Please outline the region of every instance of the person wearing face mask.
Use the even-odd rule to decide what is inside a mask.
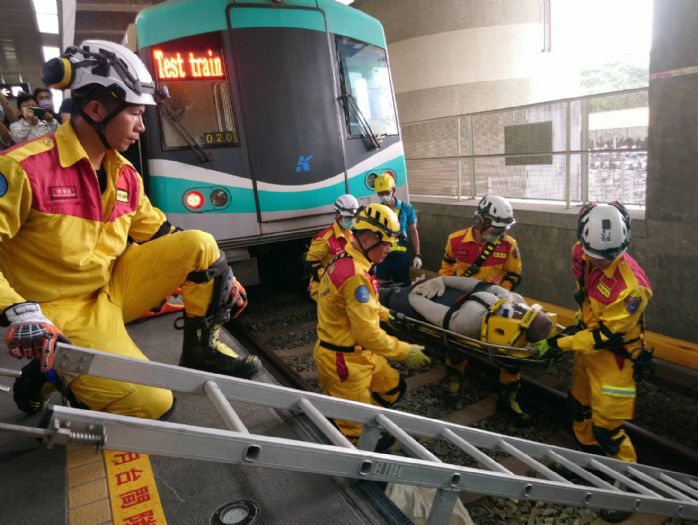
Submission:
[[[344,252],[345,246],[351,238],[351,231],[354,225],[355,216],[359,209],[359,202],[352,194],[342,194],[335,202],[335,221],[313,237],[306,256],[306,268],[310,275],[310,280],[308,291],[312,300],[317,300],[317,288],[326,268],[334,257]]]
[[[381,281],[391,281],[397,283],[408,283],[410,279],[409,271],[410,265],[416,269],[420,269],[422,265],[420,249],[420,240],[417,225],[417,219],[415,211],[411,204],[400,200],[396,194],[394,176],[387,171],[375,178],[374,188],[381,203],[387,206],[396,213],[400,226],[400,235],[383,263],[376,266],[376,276]],[[412,258],[408,253],[408,239],[414,253]]]
[[[404,393],[406,386],[398,371],[388,364],[388,359],[402,361],[410,368],[417,368],[431,363],[422,346],[408,343],[387,334],[380,326],[380,321],[388,321],[390,311],[379,303],[377,282],[371,271],[372,266],[382,262],[390,250],[391,244],[399,234],[399,222],[394,212],[385,205],[373,203],[360,210],[356,217],[352,237],[346,246],[345,252],[332,260],[319,284],[317,300],[318,308],[317,340],[313,354],[318,373],[318,380],[325,394],[344,399],[387,407],[394,405]],[[363,424],[353,421],[336,419],[335,423],[343,434],[356,445],[363,430]],[[378,441],[377,450],[386,450],[393,440],[389,434]]]
[[[24,94],[20,94],[17,99],[17,105],[19,112],[20,118],[10,126],[10,132],[12,140],[16,143],[22,142],[45,135],[52,133],[58,128],[59,124],[51,111],[43,111],[40,118],[36,113],[38,106],[38,102],[32,95]]]
[[[453,232],[448,238],[439,274],[443,276],[454,276],[471,277],[478,280],[498,285],[509,291],[513,291],[521,281],[522,263],[516,240],[506,233],[515,222],[512,205],[505,199],[497,195],[487,195],[479,202],[474,217],[474,226]],[[530,423],[530,418],[521,408],[517,400],[517,394],[520,387],[520,379],[519,370],[514,368],[500,368],[500,396],[497,405],[500,411],[507,415],[518,425],[525,426]],[[460,396],[464,371],[467,365],[467,359],[461,354],[449,353],[447,364],[449,395],[454,400]]]
[[[53,101],[53,95],[49,88],[43,87],[38,87],[33,91],[33,95],[38,104],[38,107],[40,107],[55,114],[55,109]]]

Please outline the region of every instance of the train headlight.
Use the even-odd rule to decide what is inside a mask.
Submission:
[[[201,208],[204,204],[205,200],[203,194],[198,191],[190,191],[185,194],[184,198],[184,202],[187,207],[193,210],[197,210]]]
[[[225,190],[221,189],[217,189],[212,192],[210,196],[210,200],[214,206],[221,207],[225,207],[229,202],[229,195]]]

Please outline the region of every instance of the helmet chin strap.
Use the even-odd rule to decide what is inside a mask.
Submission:
[[[355,230],[354,234],[357,241],[361,249],[363,254],[369,262],[372,262],[368,254],[373,249],[377,247],[381,244],[381,241],[379,240],[375,243],[367,248],[365,247],[364,246],[361,240],[361,236],[356,234],[358,233]]]
[[[127,102],[123,101],[103,119],[99,122],[94,121],[91,117],[86,114],[82,106],[78,105],[78,111],[81,116],[95,131],[103,145],[108,150],[114,148],[110,144],[106,136],[105,131],[107,124],[117,116],[122,111],[128,106]]]

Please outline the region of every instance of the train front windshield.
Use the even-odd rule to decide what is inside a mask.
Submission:
[[[337,48],[341,66],[341,71],[346,92],[352,95],[370,126],[372,131],[377,135],[391,136],[399,134],[394,104],[387,58],[386,50],[345,37],[337,37]],[[346,111],[350,137],[357,137],[362,135],[362,129],[355,112]]]
[[[227,146],[239,146],[238,127],[230,95],[229,81],[226,70],[220,32],[181,39],[155,47],[151,50],[153,67],[158,86],[167,86],[170,97],[162,103],[164,107],[161,115],[162,145],[164,151],[190,147],[191,139],[200,147]]]

